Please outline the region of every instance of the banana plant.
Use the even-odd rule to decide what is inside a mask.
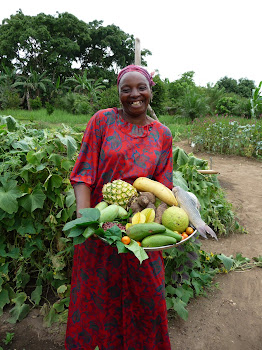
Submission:
[[[262,104],[262,97],[260,93],[260,92],[262,85],[262,81],[261,81],[258,86],[257,88],[252,90],[252,98],[250,99],[251,107],[251,114],[252,118],[255,118],[256,116],[256,112],[258,108],[258,106]]]

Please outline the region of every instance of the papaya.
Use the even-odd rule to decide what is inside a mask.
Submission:
[[[167,236],[164,234],[156,234],[145,237],[141,242],[141,246],[144,247],[160,247],[168,245],[172,245],[177,243],[177,240],[173,237]]]
[[[117,217],[119,213],[119,206],[114,204],[107,206],[105,209],[101,210],[100,219],[99,217],[99,222],[103,223],[106,222],[110,222],[114,221]]]
[[[144,238],[150,235],[157,234],[158,232],[158,234],[162,233],[166,231],[166,228],[162,225],[157,223],[151,222],[153,223],[141,223],[133,225],[132,226],[128,228],[126,232],[129,237],[137,241],[141,241]]]

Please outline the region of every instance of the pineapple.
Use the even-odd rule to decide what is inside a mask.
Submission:
[[[104,201],[105,201],[110,204],[116,204],[122,206],[122,207],[127,208],[130,199],[135,196],[139,196],[137,191],[133,186],[126,182],[122,180],[114,180],[112,183],[108,183],[103,186],[102,191]]]

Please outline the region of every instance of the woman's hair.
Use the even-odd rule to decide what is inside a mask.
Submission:
[[[119,86],[120,81],[124,74],[128,73],[129,72],[138,72],[144,75],[148,81],[151,88],[154,84],[155,86],[155,82],[153,81],[152,74],[151,74],[145,69],[137,65],[128,65],[119,72],[117,79],[117,86]]]

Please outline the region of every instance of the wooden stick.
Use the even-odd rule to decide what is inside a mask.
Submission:
[[[141,39],[137,38],[135,40],[135,65],[137,65],[141,66],[141,53],[140,44],[140,40]]]
[[[220,172],[210,169],[211,170],[197,170],[199,173],[204,174],[220,174]]]

